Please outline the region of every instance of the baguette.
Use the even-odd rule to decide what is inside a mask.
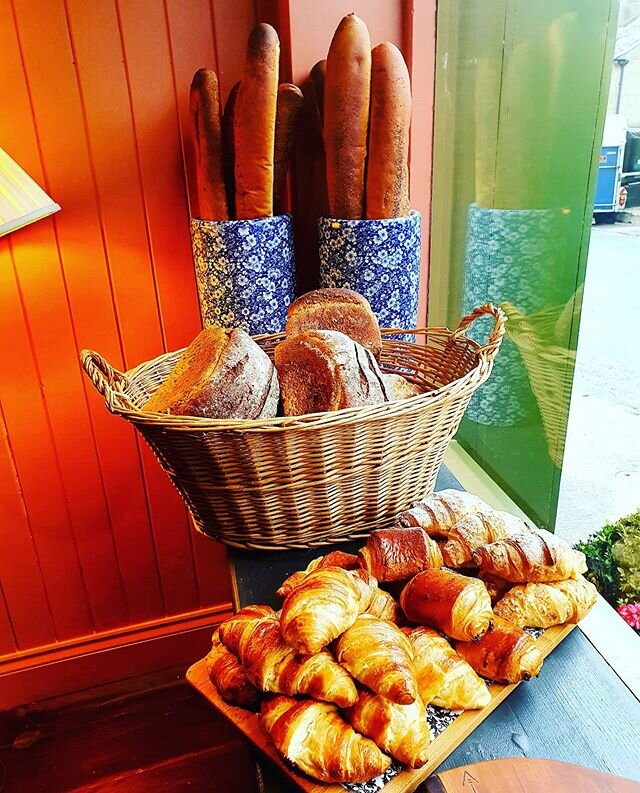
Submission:
[[[320,134],[323,139],[324,113],[324,92],[326,69],[327,61],[324,59],[315,64],[310,71],[310,82],[314,108],[314,118],[315,124]]]
[[[280,214],[284,211],[283,206],[283,193],[288,164],[303,103],[303,94],[297,86],[289,83],[280,84],[278,91],[275,127],[273,204],[275,214]]]
[[[268,218],[273,215],[274,143],[279,67],[279,41],[276,31],[269,24],[261,23],[254,27],[249,37],[245,69],[238,93],[235,110],[234,125],[236,204],[236,219]]]
[[[234,172],[235,166],[234,123],[235,111],[240,82],[236,82],[228,95],[223,114],[222,121],[222,132],[223,164],[227,201],[230,218],[235,218],[235,176]]]
[[[389,42],[384,42],[373,49],[371,67],[371,104],[369,120],[368,162],[366,184],[366,218],[393,218],[406,216],[410,213],[408,160],[409,152],[409,131],[411,115],[411,91],[408,71],[400,50]]]
[[[333,37],[327,59],[324,99],[324,124],[329,210],[332,218],[359,219],[364,215],[365,171],[369,110],[371,67],[371,47],[369,34],[365,23],[353,13],[342,19]]]
[[[190,90],[190,106],[196,167],[196,177],[199,217],[204,220],[229,220],[229,215],[225,187],[223,168],[222,139],[218,80],[215,72],[209,69],[199,69],[194,75]]]

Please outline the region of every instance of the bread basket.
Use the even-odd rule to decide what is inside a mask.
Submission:
[[[403,400],[364,407],[295,417],[252,420],[217,420],[142,412],[140,408],[168,374],[183,350],[164,354],[123,374],[110,366],[99,354],[85,349],[81,355],[83,367],[104,399],[108,410],[132,423],[146,440],[189,507],[198,531],[237,548],[264,549],[306,548],[363,538],[373,529],[391,526],[396,514],[433,489],[446,448],[457,429],[473,392],[488,378],[504,332],[505,317],[501,309],[487,304],[463,318],[455,331],[437,327],[412,330],[393,328],[383,330],[382,369],[400,374],[426,388],[426,393]],[[496,320],[488,342],[483,347],[464,335],[475,319],[487,314]],[[253,337],[271,357],[283,333]],[[391,337],[406,332],[418,334],[418,343],[405,342]]]

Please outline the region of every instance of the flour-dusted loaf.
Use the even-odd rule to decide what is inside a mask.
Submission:
[[[275,361],[280,384],[285,415],[290,416],[377,404],[388,401],[389,397],[382,374],[372,353],[342,333],[328,330],[309,330],[286,339],[275,347]]]
[[[324,131],[329,209],[331,217],[345,219],[359,219],[364,216],[365,172],[370,96],[371,64],[371,43],[366,24],[353,13],[342,19],[332,39],[327,59],[324,92]]]
[[[343,333],[369,350],[378,358],[382,349],[382,339],[377,319],[365,297],[352,290],[348,289],[325,288],[309,292],[296,299],[288,309],[286,329],[287,336],[292,336],[306,330],[331,330]]]
[[[197,416],[214,419],[246,419],[269,418],[276,416],[279,393],[277,374],[272,362],[247,333],[240,329],[228,330],[217,328],[209,328],[202,331],[185,351],[167,378],[144,405],[143,410],[150,412]]]
[[[409,192],[409,133],[411,114],[411,92],[408,70],[400,50],[390,42],[384,42],[373,48],[371,68],[371,101],[369,121],[368,153],[366,185],[366,217],[372,219],[406,217],[410,213]]]

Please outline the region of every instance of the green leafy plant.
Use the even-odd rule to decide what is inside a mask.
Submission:
[[[587,576],[597,587],[600,592],[613,606],[640,601],[640,511],[605,526],[585,541],[576,545],[577,549],[585,553],[587,558],[588,570]]]
[[[578,543],[575,547],[586,555],[588,568],[587,578],[593,582],[603,596],[613,604],[615,604],[619,587],[618,568],[613,556],[612,547],[617,538],[615,525],[608,524],[582,543]]]

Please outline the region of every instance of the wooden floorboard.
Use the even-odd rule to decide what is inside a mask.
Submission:
[[[147,688],[147,681],[141,681],[137,691],[130,684],[126,692],[92,692],[91,698],[45,703],[0,714],[0,793],[86,793],[162,791],[197,793],[228,790],[234,793],[257,793],[254,760],[247,746],[233,726],[212,711],[209,705],[180,678],[162,682],[154,681],[157,687]]]

